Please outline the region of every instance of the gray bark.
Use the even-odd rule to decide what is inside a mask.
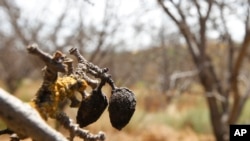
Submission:
[[[39,113],[28,104],[24,103],[7,92],[0,88],[0,117],[5,123],[8,127],[10,129],[18,134],[18,136],[22,138],[29,137],[37,141],[67,141],[67,139],[60,133],[56,131],[52,128],[40,117]]]

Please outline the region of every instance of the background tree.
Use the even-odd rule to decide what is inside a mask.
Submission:
[[[228,129],[229,125],[237,122],[249,93],[249,85],[245,92],[243,92],[239,89],[239,80],[240,70],[242,69],[244,60],[247,54],[247,48],[249,47],[250,37],[249,17],[250,15],[250,1],[232,1],[200,0],[202,1],[194,0],[186,1],[158,0],[158,3],[165,13],[175,24],[177,26],[185,41],[194,63],[199,72],[198,75],[201,83],[204,88],[206,97],[210,112],[210,116],[211,122],[215,136],[217,141],[224,141],[229,140]],[[227,75],[226,80],[222,80],[222,77],[217,73],[217,69],[211,57],[214,53],[208,51],[209,46],[208,41],[208,29],[212,29],[210,25],[217,23],[218,27],[216,27],[221,36],[225,38],[224,42],[228,44],[228,49],[226,62],[228,69],[223,72]],[[230,32],[227,26],[228,22],[225,18],[227,15],[226,11],[235,10],[239,4],[242,8],[241,19],[245,26],[244,33],[245,31],[244,39],[236,46],[232,38],[233,33]],[[232,103],[230,100],[231,94],[233,98]],[[238,17],[237,13],[234,16]]]
[[[18,1],[12,0],[0,0],[0,15],[4,18],[0,22],[1,27],[0,32],[0,69],[2,73],[0,77],[6,84],[8,90],[12,93],[16,90],[23,78],[30,76],[36,77],[40,71],[31,68],[43,65],[42,63],[36,63],[38,62],[35,58],[31,59],[30,63],[22,64],[28,60],[26,51],[24,50],[27,45],[32,42],[35,42],[42,46],[47,50],[67,50],[73,46],[79,48],[86,56],[90,61],[97,62],[102,66],[105,65],[110,65],[109,61],[111,60],[107,54],[111,52],[116,48],[118,44],[124,40],[123,37],[118,38],[115,40],[111,40],[117,37],[118,31],[122,30],[122,21],[125,17],[119,17],[118,14],[119,6],[120,2],[109,0],[105,1],[103,11],[104,15],[99,15],[101,20],[96,23],[95,21],[87,20],[86,15],[88,8],[94,8],[94,5],[86,1],[72,1],[66,0],[61,2],[57,8],[59,12],[55,14],[49,10],[53,3],[48,2],[46,6],[41,3],[39,7],[33,9],[33,14],[27,13],[27,9],[23,8]],[[18,61],[15,60],[19,57]]]

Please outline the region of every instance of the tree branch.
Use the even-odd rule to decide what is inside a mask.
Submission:
[[[12,25],[12,27],[16,34],[22,42],[24,44],[28,44],[29,41],[27,39],[25,35],[21,29],[23,28],[21,27],[20,27],[18,23],[18,19],[20,16],[20,9],[16,6],[11,5],[10,2],[11,1],[3,0],[2,3],[5,8],[6,8],[8,16],[9,16],[10,21]]]
[[[47,140],[47,141],[51,140],[56,141],[67,141],[67,139],[61,134],[56,131],[48,125],[46,123],[40,116],[37,112],[37,111],[30,107],[29,105],[22,102],[7,92],[0,88],[0,117],[7,125],[9,129],[15,131],[13,132],[17,133],[20,138],[30,137],[34,140],[39,141],[43,141]]]
[[[182,12],[178,6],[178,5],[173,4],[173,2],[171,1],[172,3],[175,7],[178,12],[178,13],[181,17],[181,20],[178,20],[171,11],[170,12],[167,6],[165,5],[163,0],[157,0],[159,5],[163,8],[164,12],[173,20],[178,27],[180,31],[183,35],[188,45],[189,51],[190,51],[192,56],[195,63],[198,64],[198,61],[200,56],[200,52],[197,47],[198,46],[197,42],[198,43],[194,35],[195,34],[192,34],[186,22],[184,14]],[[195,47],[192,41],[194,41],[194,42],[196,46]]]
[[[169,10],[164,4],[163,0],[158,0],[159,5],[163,8],[164,12],[167,13],[168,17],[169,15],[171,19],[178,25],[180,24],[180,20],[179,22],[178,20]]]
[[[170,77],[170,88],[174,88],[176,84],[176,82],[177,80],[182,78],[193,77],[197,75],[199,75],[197,74],[201,71],[197,69],[194,70],[181,72],[177,72],[173,73]]]
[[[238,76],[243,63],[243,61],[246,56],[247,50],[249,46],[250,42],[250,30],[247,25],[248,25],[249,15],[249,13],[246,14],[246,18],[245,25],[246,25],[245,30],[245,34],[244,39],[239,52],[238,57],[237,56],[233,69],[232,74],[231,78],[232,77],[231,87],[234,94],[234,102],[231,114],[229,121],[229,123],[234,123],[237,119],[239,113],[241,113],[242,109],[239,111],[238,112],[238,108],[240,105],[240,100],[241,96],[239,92],[238,81]],[[247,11],[249,12],[250,7],[250,3],[248,3],[248,7]]]

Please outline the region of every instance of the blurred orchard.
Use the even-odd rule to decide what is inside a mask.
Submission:
[[[88,60],[102,67],[108,67],[113,78],[118,84],[131,88],[136,94],[138,105],[132,120],[124,130],[119,132],[112,129],[107,124],[107,113],[97,123],[87,127],[95,131],[103,130],[107,132],[108,140],[168,141],[205,140],[229,141],[229,124],[243,123],[248,125],[250,121],[249,105],[250,85],[249,49],[250,39],[250,0],[112,0],[99,1],[95,0],[56,0],[52,1],[46,0],[0,0],[0,86],[14,95],[25,101],[32,97],[41,83],[42,73],[40,69],[44,64],[26,52],[26,45],[35,42],[47,52],[53,52],[58,49],[66,53],[72,47],[77,47]],[[74,112],[71,111],[74,118]]]

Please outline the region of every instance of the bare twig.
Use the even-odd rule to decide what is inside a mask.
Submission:
[[[89,62],[82,56],[77,48],[73,48],[70,50],[70,54],[74,55],[77,59],[79,63],[82,66],[78,66],[78,68],[81,72],[81,70],[85,72],[85,73],[89,73],[97,78],[101,78],[101,79],[106,81],[112,88],[113,89],[117,88],[116,87],[112,79],[111,80],[111,75],[106,73],[107,71],[108,73],[108,68],[104,68],[102,69],[95,65],[90,62]]]
[[[77,125],[79,124],[75,124],[74,125],[73,120],[72,120],[64,113],[58,113],[56,116],[56,118],[64,127],[70,131],[70,140],[74,141],[73,140],[73,138],[76,136],[78,136],[86,141],[104,141],[105,139],[105,134],[102,132],[101,131],[97,134],[96,135],[91,133],[87,130],[82,129]]]
[[[49,126],[40,116],[35,109],[31,108],[29,105],[22,102],[7,92],[0,88],[0,117],[7,125],[9,129],[15,131],[13,132],[17,133],[20,138],[30,137],[35,140],[38,141],[67,141],[67,139],[62,135]]]

